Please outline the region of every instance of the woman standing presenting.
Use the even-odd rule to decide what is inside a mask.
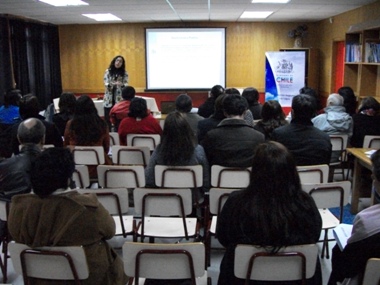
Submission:
[[[112,107],[122,99],[122,88],[128,85],[128,74],[125,68],[125,59],[121,55],[117,55],[110,63],[109,68],[105,71],[104,78],[105,92],[103,100],[105,121],[106,121],[110,128],[111,126],[109,118],[109,113]]]

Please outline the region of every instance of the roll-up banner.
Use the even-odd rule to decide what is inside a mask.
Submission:
[[[265,88],[265,101],[272,100],[278,100],[282,107],[291,107],[292,98],[299,93],[299,89],[305,86],[305,52],[295,52],[266,52],[265,81],[266,79]]]

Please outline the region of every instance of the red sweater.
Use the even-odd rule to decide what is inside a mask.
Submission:
[[[138,118],[138,119],[131,117],[124,118],[121,122],[118,129],[118,133],[120,138],[120,145],[127,145],[126,138],[127,134],[162,134],[162,130],[160,124],[151,114],[146,117],[142,119]]]

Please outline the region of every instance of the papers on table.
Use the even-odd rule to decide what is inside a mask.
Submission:
[[[372,155],[372,154],[376,152],[376,148],[375,150],[370,150],[365,152],[366,156],[370,158]]]
[[[353,225],[349,224],[344,224],[342,223],[333,229],[333,234],[335,238],[340,249],[343,251],[343,250],[347,243],[348,238],[351,236],[352,229]]]

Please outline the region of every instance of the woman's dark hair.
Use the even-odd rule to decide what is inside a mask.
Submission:
[[[225,118],[223,106],[223,103],[224,97],[227,95],[223,94],[219,96],[215,99],[214,108],[214,113],[210,116],[213,118],[221,120]]]
[[[48,148],[36,157],[31,170],[31,181],[34,193],[38,195],[41,199],[47,197],[55,191],[61,188],[66,189],[69,184],[69,179],[71,179],[75,166],[72,154],[68,148]]]
[[[168,114],[165,120],[161,142],[158,148],[159,153],[162,154],[165,165],[182,165],[187,163],[191,158],[194,152],[196,144],[196,138],[190,126],[186,120],[183,114],[177,111]]]
[[[97,110],[93,101],[90,97],[86,95],[82,95],[77,99],[76,104],[75,112],[70,126],[70,130],[74,133],[77,145],[90,145],[99,141],[103,133],[107,130],[107,126],[104,120],[99,117]]]
[[[363,98],[360,105],[359,109],[359,113],[360,112],[372,109],[374,114],[379,114],[380,108],[380,103],[374,98],[370,96]]]
[[[373,174],[379,182],[380,180],[380,150],[377,150],[376,152],[371,155],[371,160],[373,168],[372,169]]]
[[[20,90],[16,89],[10,89],[6,91],[4,95],[4,105],[7,109],[10,105],[16,106],[19,106],[19,102],[22,96]]]
[[[273,246],[275,252],[282,246],[291,244],[295,240],[290,237],[289,229],[295,228],[294,224],[298,217],[300,212],[309,213],[311,210],[309,203],[305,203],[304,196],[301,186],[296,164],[291,153],[281,143],[270,141],[261,144],[255,149],[252,166],[252,170],[261,170],[251,172],[250,182],[249,186],[245,189],[237,202],[238,206],[234,207],[232,215],[240,218],[240,228],[249,231],[250,225],[254,224],[261,229],[259,233],[253,233],[255,242],[259,246]]]
[[[75,109],[76,105],[76,98],[74,94],[70,92],[64,92],[66,93],[62,93],[59,100],[59,109],[60,113],[63,113],[74,114]]]
[[[259,93],[258,90],[252,87],[248,87],[243,90],[242,95],[247,100],[249,107],[253,106],[258,104],[259,97]]]
[[[137,97],[136,97],[132,99],[129,107],[129,111],[128,115],[129,117],[138,118],[144,118],[148,116],[147,108],[147,104],[145,99]]]
[[[20,115],[23,120],[33,117],[38,117],[40,109],[40,107],[39,102],[37,97],[31,94],[26,94],[20,99],[19,104],[19,111]]]
[[[124,76],[125,72],[125,60],[123,56],[119,55],[117,55],[117,56],[113,58],[109,66],[109,71],[110,75],[114,77],[117,76]],[[116,58],[120,58],[124,61],[123,62],[120,68],[116,68],[115,65],[115,61],[118,59]]]
[[[283,110],[280,104],[277,100],[267,100],[263,105],[261,112],[262,120],[260,120],[257,124],[262,126],[265,132],[269,137],[272,132],[276,128],[284,125],[287,124]]]
[[[357,105],[356,97],[352,88],[348,86],[344,86],[338,89],[338,94],[342,96],[344,98],[344,102],[343,106],[345,107],[346,111],[349,115],[352,115],[356,113],[356,109]]]

